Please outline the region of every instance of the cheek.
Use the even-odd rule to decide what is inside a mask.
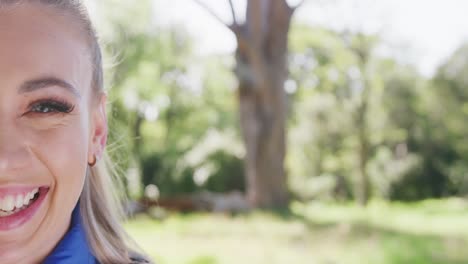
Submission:
[[[71,203],[77,200],[82,188],[85,176],[87,165],[88,131],[88,118],[84,115],[75,115],[56,122],[45,120],[51,126],[44,126],[39,131],[37,127],[31,126],[32,142],[31,147],[37,158],[48,171],[48,177],[51,182],[52,199],[61,203]],[[42,125],[46,124],[41,120]]]

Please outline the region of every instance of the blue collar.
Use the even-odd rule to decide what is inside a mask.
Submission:
[[[80,213],[79,206],[79,202],[73,211],[72,215],[71,224],[69,229],[65,235],[53,251],[43,262],[43,264],[94,264],[98,263],[94,256],[92,255],[91,250],[87,242],[84,227],[83,229]]]

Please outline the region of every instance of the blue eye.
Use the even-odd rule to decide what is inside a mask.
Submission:
[[[74,106],[66,102],[63,102],[55,100],[51,100],[47,99],[49,100],[45,100],[33,103],[31,107],[30,108],[30,112],[42,114],[63,113],[69,113],[74,110]]]

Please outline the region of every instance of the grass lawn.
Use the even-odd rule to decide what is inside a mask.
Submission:
[[[164,220],[154,220],[145,215],[140,215],[126,223],[126,228],[147,253],[159,264],[300,264],[455,264],[468,263],[468,201],[460,199],[447,199],[445,200],[432,200],[409,204],[374,201],[366,208],[360,208],[352,204],[339,204],[311,203],[307,204],[293,203],[289,213],[254,212],[247,215],[230,216],[211,214],[171,214]]]

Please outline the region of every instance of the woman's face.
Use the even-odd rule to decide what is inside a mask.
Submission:
[[[66,232],[70,222],[71,214],[83,188],[88,163],[95,155],[99,157],[104,147],[107,133],[105,111],[105,96],[97,97],[91,88],[92,69],[90,54],[85,35],[71,16],[53,9],[31,4],[0,9],[0,259],[2,263],[37,263],[49,254]]]

